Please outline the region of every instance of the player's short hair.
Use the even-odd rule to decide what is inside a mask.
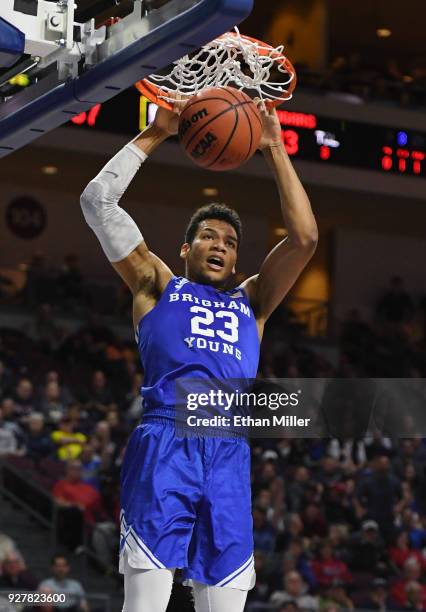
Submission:
[[[198,208],[192,216],[186,229],[184,241],[190,245],[194,239],[200,223],[201,222],[207,219],[215,219],[229,223],[235,230],[238,238],[238,245],[240,244],[242,237],[242,225],[241,220],[237,212],[233,209],[222,203],[212,203]]]

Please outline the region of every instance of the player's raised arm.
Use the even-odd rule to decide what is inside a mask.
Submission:
[[[177,131],[178,115],[160,107],[154,122],[149,126],[135,139],[116,154],[87,186],[80,197],[81,207],[86,221],[98,238],[107,258],[132,291],[135,298],[135,322],[145,314],[155,303],[156,296],[160,294],[172,276],[172,272],[157,256],[150,252],[136,223],[118,203],[144,161],[165,139]]]
[[[247,280],[245,286],[260,324],[264,323],[288,292],[312,256],[316,248],[318,237],[317,226],[308,197],[292,165],[281,139],[281,127],[275,108],[262,111],[263,131],[260,147],[267,162],[272,170],[278,187],[284,224],[289,234],[268,254],[261,267],[259,274]]]

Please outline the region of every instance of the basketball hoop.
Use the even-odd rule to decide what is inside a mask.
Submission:
[[[283,53],[284,46],[273,47],[254,38],[240,34],[236,27],[234,32],[226,33],[204,46],[194,54],[185,56],[177,60],[161,74],[153,74],[135,84],[137,89],[151,101],[172,111],[177,93],[185,99],[193,96],[209,88],[231,86],[244,91],[252,97],[258,97],[268,106],[278,106],[284,101],[291,99],[296,83],[295,69]]]

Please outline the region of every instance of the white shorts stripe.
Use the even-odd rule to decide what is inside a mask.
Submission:
[[[224,587],[224,586],[238,588],[244,588],[236,585],[244,585],[248,583],[251,584],[254,578],[254,558],[252,554],[250,558],[237,569],[215,585],[217,586]]]
[[[153,553],[137,534],[131,526],[128,526],[123,511],[120,517],[121,528],[120,539],[120,560],[119,569],[121,573],[124,565],[122,561],[125,554],[126,555],[130,566],[142,569],[163,569],[166,567]],[[130,536],[132,539],[132,545],[129,541]]]

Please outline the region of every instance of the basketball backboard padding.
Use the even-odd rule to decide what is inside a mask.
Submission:
[[[1,17],[0,18],[0,67],[5,68],[9,67],[18,60],[20,55],[24,52],[25,40],[25,35],[17,28]]]
[[[52,74],[47,84],[42,80],[0,106],[0,157],[8,154],[66,122],[73,116],[87,110],[95,104],[107,101],[137,81],[155,72],[227,31],[247,17],[253,7],[253,0],[200,0],[196,3],[192,0],[173,0],[168,4],[144,17],[144,26],[148,31],[125,47],[105,59],[77,78],[61,82]],[[177,4],[189,7],[179,14],[166,18]]]

